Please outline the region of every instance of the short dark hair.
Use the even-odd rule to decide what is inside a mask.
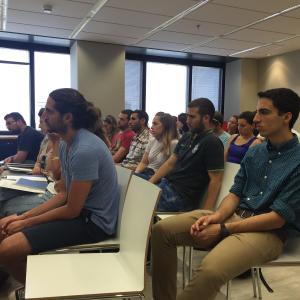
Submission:
[[[255,112],[247,111],[245,111],[241,113],[238,117],[238,119],[244,119],[246,120],[248,124],[252,125],[253,123],[254,118],[255,116]]]
[[[129,120],[132,113],[132,110],[128,109],[123,110],[121,112],[122,114],[126,114],[127,115],[127,119]]]
[[[45,108],[41,108],[38,113],[38,116],[41,117],[45,111]]]
[[[149,127],[148,126],[148,123],[149,117],[147,113],[145,111],[141,110],[134,110],[132,113],[132,114],[135,113],[137,114],[139,119],[144,119],[145,121],[145,126]]]
[[[23,117],[20,113],[16,112],[12,112],[10,113],[6,115],[5,114],[4,120],[8,120],[6,119],[11,118],[15,121],[17,121],[21,120],[25,125],[26,123]]]
[[[289,124],[289,128],[292,129],[299,115],[300,105],[300,99],[297,93],[296,94],[293,90],[286,88],[275,88],[277,89],[272,89],[265,91],[259,92],[258,94],[259,98],[266,98],[271,100],[275,108],[277,108],[279,112],[279,114],[283,114],[288,112],[292,112],[292,117]]]
[[[198,111],[201,116],[207,115],[210,117],[210,121],[212,121],[215,112],[215,108],[213,104],[209,99],[205,98],[199,98],[192,101],[188,104],[188,107],[191,108],[195,107],[198,108]]]

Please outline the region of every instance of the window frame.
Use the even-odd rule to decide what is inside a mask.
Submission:
[[[191,97],[192,93],[192,70],[193,66],[211,67],[220,69],[219,95],[219,106],[217,110],[223,113],[224,111],[224,98],[225,76],[225,67],[226,63],[224,62],[209,61],[199,60],[188,58],[182,58],[168,57],[149,55],[132,53],[126,52],[125,57],[126,60],[132,60],[141,61],[142,65],[141,103],[142,110],[145,110],[146,104],[146,84],[147,62],[152,62],[172,64],[182,65],[187,66],[187,101],[186,106],[192,101]]]
[[[34,128],[36,127],[35,112],[35,65],[34,54],[36,51],[39,52],[57,53],[66,54],[70,54],[70,47],[60,46],[49,45],[39,44],[31,42],[20,42],[12,41],[0,40],[0,47],[5,48],[11,49],[26,50],[29,52],[29,63],[18,62],[12,61],[0,61],[0,63],[7,63],[16,64],[29,65],[29,84],[30,118],[30,125]],[[3,135],[7,134],[7,131],[0,131],[0,134]]]

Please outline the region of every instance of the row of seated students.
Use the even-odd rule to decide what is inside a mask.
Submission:
[[[289,89],[276,89],[259,94],[258,110],[253,120],[262,136],[266,137],[267,141],[249,150],[243,160],[234,184],[217,213],[212,213],[221,183],[224,166],[224,145],[215,132],[219,122],[211,101],[204,98],[193,100],[188,106],[188,123],[190,130],[178,140],[174,119],[168,114],[160,112],[154,117],[151,136],[147,127],[148,117],[145,112],[135,111],[128,114],[123,110],[118,118],[122,132],[129,131],[127,123],[135,132],[123,165],[135,169],[136,174],[160,186],[163,192],[158,205],[159,211],[191,211],[199,206],[199,198],[207,189],[207,194],[201,204],[202,209],[162,221],[153,227],[153,289],[154,299],[176,299],[175,252],[177,244],[193,245],[216,249],[216,253],[203,268],[214,272],[198,272],[195,278],[196,285],[192,283],[177,299],[195,299],[203,293],[203,299],[214,299],[216,293],[223,283],[246,270],[253,264],[275,258],[282,250],[283,241],[291,234],[299,231],[299,217],[296,213],[299,203],[297,196],[299,163],[296,158],[300,155],[297,138],[290,131],[299,114],[299,96]],[[1,219],[0,263],[20,282],[25,282],[25,261],[27,255],[72,245],[100,241],[113,235],[115,231],[119,199],[114,162],[116,152],[111,154],[106,145],[113,149],[101,131],[100,112],[78,92],[72,89],[59,89],[50,93],[41,122],[46,123],[48,140],[54,139],[48,159],[53,162],[60,158],[61,174],[55,178],[59,183],[59,189],[53,197],[34,208],[16,215],[10,215]],[[226,248],[232,243],[237,254],[246,253],[249,259],[239,264],[228,259],[229,263],[220,262],[225,257],[219,255],[225,241]],[[261,256],[262,250],[270,241],[276,250]],[[251,139],[242,129],[238,137]],[[242,114],[238,119],[240,129],[244,119],[249,123]],[[242,235],[242,243],[236,243],[236,235]],[[255,246],[256,251],[250,254],[249,244]],[[237,137],[233,137],[226,144],[236,143]],[[285,183],[287,178],[292,181],[291,187]],[[287,166],[282,173],[282,163]],[[41,164],[41,155],[36,164]],[[250,235],[252,231],[260,233]]]

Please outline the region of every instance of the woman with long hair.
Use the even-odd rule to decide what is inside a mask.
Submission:
[[[115,140],[119,131],[117,124],[117,121],[115,117],[111,115],[107,115],[103,121],[103,127],[105,134],[109,141],[112,146],[115,142]]]
[[[227,148],[225,151],[225,161],[240,164],[245,155],[249,148],[257,144],[259,144],[262,142],[254,134],[254,126],[253,121],[255,113],[248,111],[246,111],[241,113],[238,117],[238,134],[233,134],[228,142]]]
[[[159,112],[155,116],[152,122],[151,132],[153,137],[149,141],[148,145],[141,161],[138,165],[135,172],[139,176],[148,180],[155,172],[169,157],[172,153],[178,141],[178,137],[176,128],[176,124],[173,118],[170,114]]]

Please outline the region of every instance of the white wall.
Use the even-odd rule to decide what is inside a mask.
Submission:
[[[240,59],[226,64],[225,83],[224,111],[224,118],[227,119],[232,115],[238,115],[240,112],[248,110],[255,110],[256,106],[257,98],[257,73],[258,75],[257,66],[257,61],[252,59]]]
[[[299,82],[300,74],[300,50],[276,56],[259,60],[258,65],[258,86],[259,90],[265,90],[275,88],[284,87],[292,89],[300,95],[300,86]],[[300,121],[299,118],[294,127],[298,131],[300,131]]]

